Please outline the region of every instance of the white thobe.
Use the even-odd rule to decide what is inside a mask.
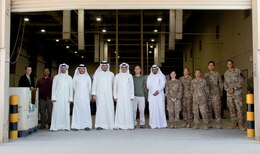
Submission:
[[[89,76],[85,74],[81,74],[73,78],[74,96],[74,102],[72,119],[72,123],[71,128],[75,129],[79,129],[92,128],[92,122],[90,106],[90,102],[91,86],[91,80]]]
[[[118,129],[132,129],[134,128],[133,109],[132,101],[130,101],[134,99],[134,87],[132,75],[127,73],[120,73],[116,75],[114,83],[114,98],[117,99],[116,111],[115,118],[115,128]]]
[[[96,104],[96,111],[95,128],[102,127],[100,128],[107,129],[113,129],[114,125],[114,110],[113,91],[113,85],[114,75],[112,72],[108,71],[104,72],[105,71],[95,72],[92,89],[92,95],[94,95],[97,97]]]
[[[147,83],[147,87],[149,91],[148,93],[149,111],[150,118],[149,120],[149,124],[151,128],[163,128],[167,127],[166,117],[165,112],[165,102],[164,89],[166,81],[165,77],[161,75],[157,74],[157,75],[152,74],[148,76]],[[159,94],[156,96],[152,95],[158,90]]]
[[[53,131],[60,130],[70,130],[70,102],[73,102],[73,86],[72,79],[69,75],[60,73],[61,74],[56,75],[53,80],[52,91],[52,100],[55,100],[55,102],[53,102],[53,105],[52,118],[50,130],[55,130]]]

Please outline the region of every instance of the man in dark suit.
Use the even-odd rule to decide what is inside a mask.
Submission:
[[[35,84],[34,79],[31,75],[32,71],[32,68],[30,66],[26,66],[25,69],[25,73],[24,75],[20,77],[19,83],[19,87],[35,87]]]

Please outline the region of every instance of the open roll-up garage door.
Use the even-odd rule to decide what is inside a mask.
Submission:
[[[251,9],[251,0],[130,0],[74,0],[11,0],[11,12],[25,12],[48,11],[60,10],[83,9],[207,9],[205,10],[212,9],[226,9],[230,10],[233,9],[240,10],[247,9]]]

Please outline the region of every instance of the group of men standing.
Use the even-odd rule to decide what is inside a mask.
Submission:
[[[202,78],[200,69],[195,70],[194,79],[190,76],[188,68],[184,69],[183,76],[177,79],[175,70],[170,73],[170,80],[168,81],[157,65],[153,65],[147,78],[141,74],[141,68],[137,65],[134,69],[135,75],[130,75],[129,66],[126,62],[119,65],[120,72],[115,76],[110,70],[110,64],[106,61],[102,61],[93,76],[93,83],[85,65],[81,64],[76,68],[73,78],[68,74],[69,65],[65,64],[59,65],[58,73],[53,79],[49,77],[50,71],[48,68],[44,69],[44,76],[38,80],[36,88],[39,87],[40,100],[41,128],[45,128],[47,123],[51,131],[64,130],[92,130],[92,122],[90,106],[91,101],[96,101],[96,108],[95,127],[97,130],[108,129],[133,129],[137,127],[136,115],[137,107],[139,108],[140,128],[145,128],[145,93],[148,89],[149,117],[149,127],[153,129],[156,128],[167,128],[165,108],[165,95],[166,97],[170,128],[179,128],[180,113],[182,112],[184,122],[181,127],[191,128],[192,124],[192,120],[194,117],[194,129],[199,129],[200,112],[204,123],[204,130],[212,127],[213,113],[216,119],[216,128],[221,128],[221,98],[223,91],[223,87],[227,92],[227,103],[230,111],[231,121],[231,128],[235,128],[238,126],[241,130],[245,130],[242,97],[242,89],[243,81],[240,70],[234,67],[233,60],[228,60],[227,64],[228,70],[224,73],[224,83],[219,72],[214,70],[215,64],[212,60],[208,64],[208,71]],[[20,78],[19,86],[25,86],[21,83],[26,83],[27,87],[33,87],[32,78],[30,76],[31,68],[26,66],[26,74]],[[73,106],[72,122],[70,125],[70,105],[73,101]],[[46,120],[46,107],[48,112],[48,120]]]

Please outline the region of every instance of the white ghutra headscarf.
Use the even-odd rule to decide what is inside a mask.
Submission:
[[[80,74],[78,68],[82,68],[81,67],[85,69],[84,75],[89,76],[89,74],[88,74],[86,66],[84,64],[80,64],[76,69],[74,74],[73,79],[77,78]]]
[[[118,72],[123,73],[121,69],[121,67],[127,67],[127,69],[126,73],[129,74],[130,74],[129,68],[129,64],[123,62],[123,63],[120,64],[119,69],[120,71]]]
[[[98,72],[102,71],[102,67],[101,69],[102,65],[107,65],[108,68],[107,71],[110,71],[110,66],[108,62],[109,61],[101,61],[99,66],[96,70],[94,74],[94,75]]]
[[[69,75],[68,74],[68,72],[69,66],[65,63],[59,65],[58,74],[62,74],[61,69],[61,67],[66,67],[67,69],[65,74]]]

